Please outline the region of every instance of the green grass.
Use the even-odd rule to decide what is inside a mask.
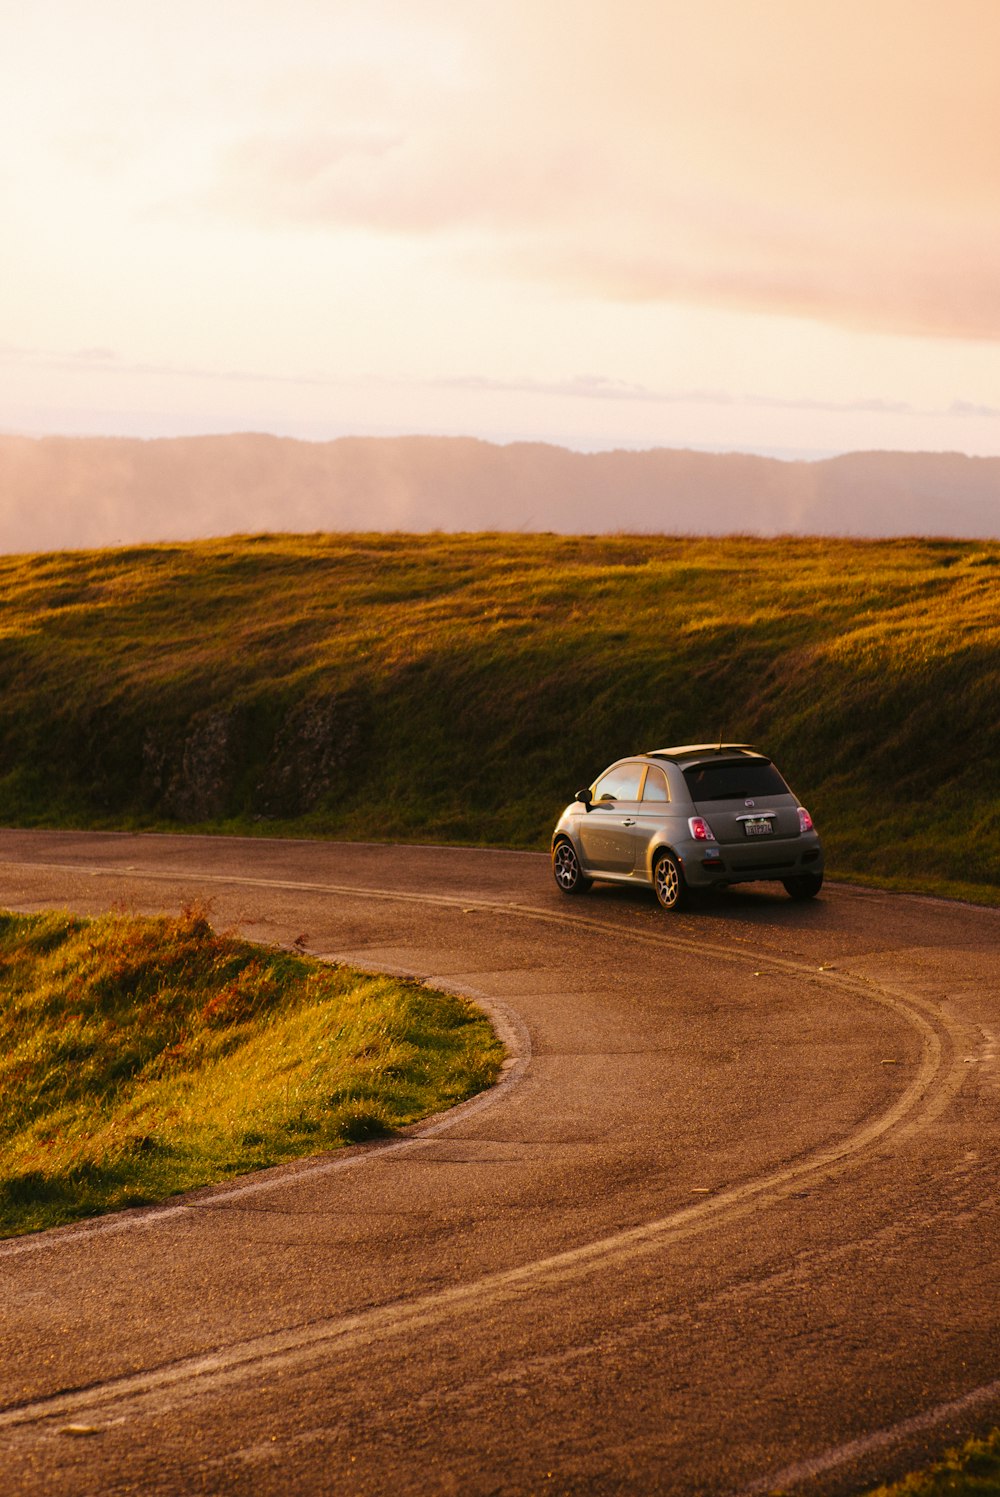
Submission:
[[[87,921],[62,912],[28,916],[0,913],[0,1236],[19,1234],[126,1206],[142,1204],[240,1173],[384,1134],[492,1085],[504,1054],[485,1017],[466,1001],[409,982],[327,965],[215,933],[200,912],[190,910],[178,918],[147,919],[118,913]]]
[[[913,1473],[897,1483],[872,1489],[865,1497],[949,1497],[953,1494],[969,1497],[974,1493],[978,1497],[1000,1497],[1000,1429],[994,1429],[985,1439],[971,1439],[959,1449],[949,1450],[941,1461],[921,1472]]]
[[[165,828],[542,847],[566,799],[611,760],[637,749],[723,736],[759,743],[772,753],[818,821],[835,874],[997,903],[1000,885],[1000,544],[988,542],[504,535],[239,537],[216,542],[0,559],[0,820],[9,824]]]

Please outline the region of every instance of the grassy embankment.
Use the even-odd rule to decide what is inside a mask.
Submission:
[[[994,1429],[986,1438],[967,1441],[961,1448],[948,1451],[942,1460],[922,1471],[910,1475],[898,1482],[872,1489],[865,1497],[974,1497],[1000,1497],[1000,1429]]]
[[[543,847],[560,806],[613,758],[638,749],[716,736],[758,742],[771,751],[821,826],[834,872],[879,883],[996,901],[1000,896],[1000,547],[997,543],[518,536],[332,536],[259,538],[0,560],[0,822],[162,828],[173,826],[371,839],[433,840]]]
[[[388,1132],[481,1090],[495,1081],[504,1052],[485,1017],[463,1000],[406,981],[367,975],[215,934],[197,911],[175,919],[111,915],[90,921],[63,914],[0,917],[0,1237],[38,1229],[116,1208],[153,1201],[219,1179]]]

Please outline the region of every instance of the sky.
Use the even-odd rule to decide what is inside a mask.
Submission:
[[[36,0],[7,7],[0,63],[0,432],[157,436],[256,430],[309,438],[412,432],[551,441],[579,449],[667,446],[811,456],[869,448],[1000,453],[1000,4],[993,0],[471,0]]]

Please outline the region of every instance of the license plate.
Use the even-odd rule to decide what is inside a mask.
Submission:
[[[743,823],[746,836],[755,836],[772,834],[773,828],[771,821],[765,818],[748,818]]]

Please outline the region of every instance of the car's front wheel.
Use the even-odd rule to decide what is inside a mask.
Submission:
[[[783,886],[790,897],[794,900],[806,900],[814,897],[819,893],[823,883],[823,873],[807,873],[783,880]]]
[[[659,903],[664,909],[672,911],[680,909],[687,903],[688,892],[682,869],[676,857],[671,853],[665,851],[658,853],[653,866],[653,887]]]
[[[553,874],[558,887],[565,894],[573,895],[585,893],[591,886],[592,881],[583,874],[575,848],[569,840],[561,840],[553,850],[552,859]]]

